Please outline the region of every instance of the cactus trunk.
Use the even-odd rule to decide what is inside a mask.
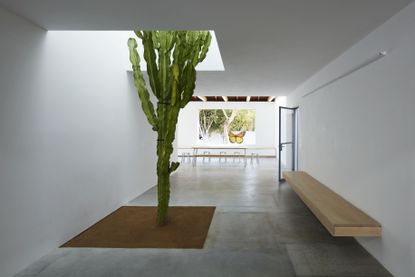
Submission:
[[[173,151],[173,145],[178,117],[181,108],[184,108],[191,99],[195,89],[196,73],[195,67],[205,59],[212,38],[208,31],[134,31],[141,40],[144,48],[144,58],[147,64],[147,73],[152,91],[157,100],[157,110],[155,110],[140,67],[140,57],[137,51],[137,43],[135,38],[129,38],[128,44],[133,72],[134,81],[143,111],[153,130],[158,133],[157,142],[157,190],[158,196],[157,225],[164,225],[167,221],[170,193],[170,174],[178,168],[179,162],[170,162],[170,157]]]
[[[157,187],[158,199],[157,220],[157,224],[162,225],[166,223],[167,219],[167,215],[170,195],[170,175],[168,166],[170,157],[163,157],[159,156],[157,164]],[[157,147],[161,152],[165,151],[165,146],[159,143]]]

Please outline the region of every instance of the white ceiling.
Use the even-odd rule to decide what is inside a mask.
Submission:
[[[198,72],[197,94],[226,95],[286,95],[328,63],[412,1],[412,0],[251,0],[154,0],[148,1],[136,0],[0,0],[0,4],[14,12],[49,30],[129,30],[138,28],[147,29],[192,29],[215,30],[225,68],[223,72]],[[374,53],[382,48],[381,44],[378,49],[373,49]]]

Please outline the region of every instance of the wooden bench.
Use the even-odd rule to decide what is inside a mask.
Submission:
[[[380,224],[375,220],[340,196],[321,183],[305,172],[299,171],[293,172],[284,172],[283,175],[286,181],[330,233],[333,236],[353,236],[372,236],[377,237],[381,236],[382,228]]]

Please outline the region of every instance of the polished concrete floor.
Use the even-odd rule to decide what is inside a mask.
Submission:
[[[259,164],[249,165],[245,168],[240,164],[231,160],[224,165],[216,162],[201,164],[195,168],[187,164],[183,164],[176,174],[172,176],[172,194],[171,205],[185,206],[192,205],[217,207],[204,248],[200,250],[166,249],[58,249],[41,259],[16,276],[89,276],[93,277],[110,276],[176,276],[237,277],[276,276],[372,276],[376,277],[391,276],[379,263],[352,238],[332,238],[290,188],[285,184],[278,185],[275,159],[262,159]],[[130,205],[155,205],[156,192],[154,187],[131,202]]]

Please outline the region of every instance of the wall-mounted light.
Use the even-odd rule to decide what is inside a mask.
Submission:
[[[226,96],[222,96],[222,97],[225,102],[228,102],[228,97]]]
[[[269,96],[268,98],[268,102],[272,102],[275,98],[275,96]]]
[[[336,82],[341,79],[342,79],[351,74],[371,64],[384,57],[388,54],[387,51],[379,51],[375,56],[371,57],[342,74],[331,80],[318,87],[307,93],[302,96],[304,98]]]
[[[247,96],[246,101],[249,102],[250,102],[251,96]]]

